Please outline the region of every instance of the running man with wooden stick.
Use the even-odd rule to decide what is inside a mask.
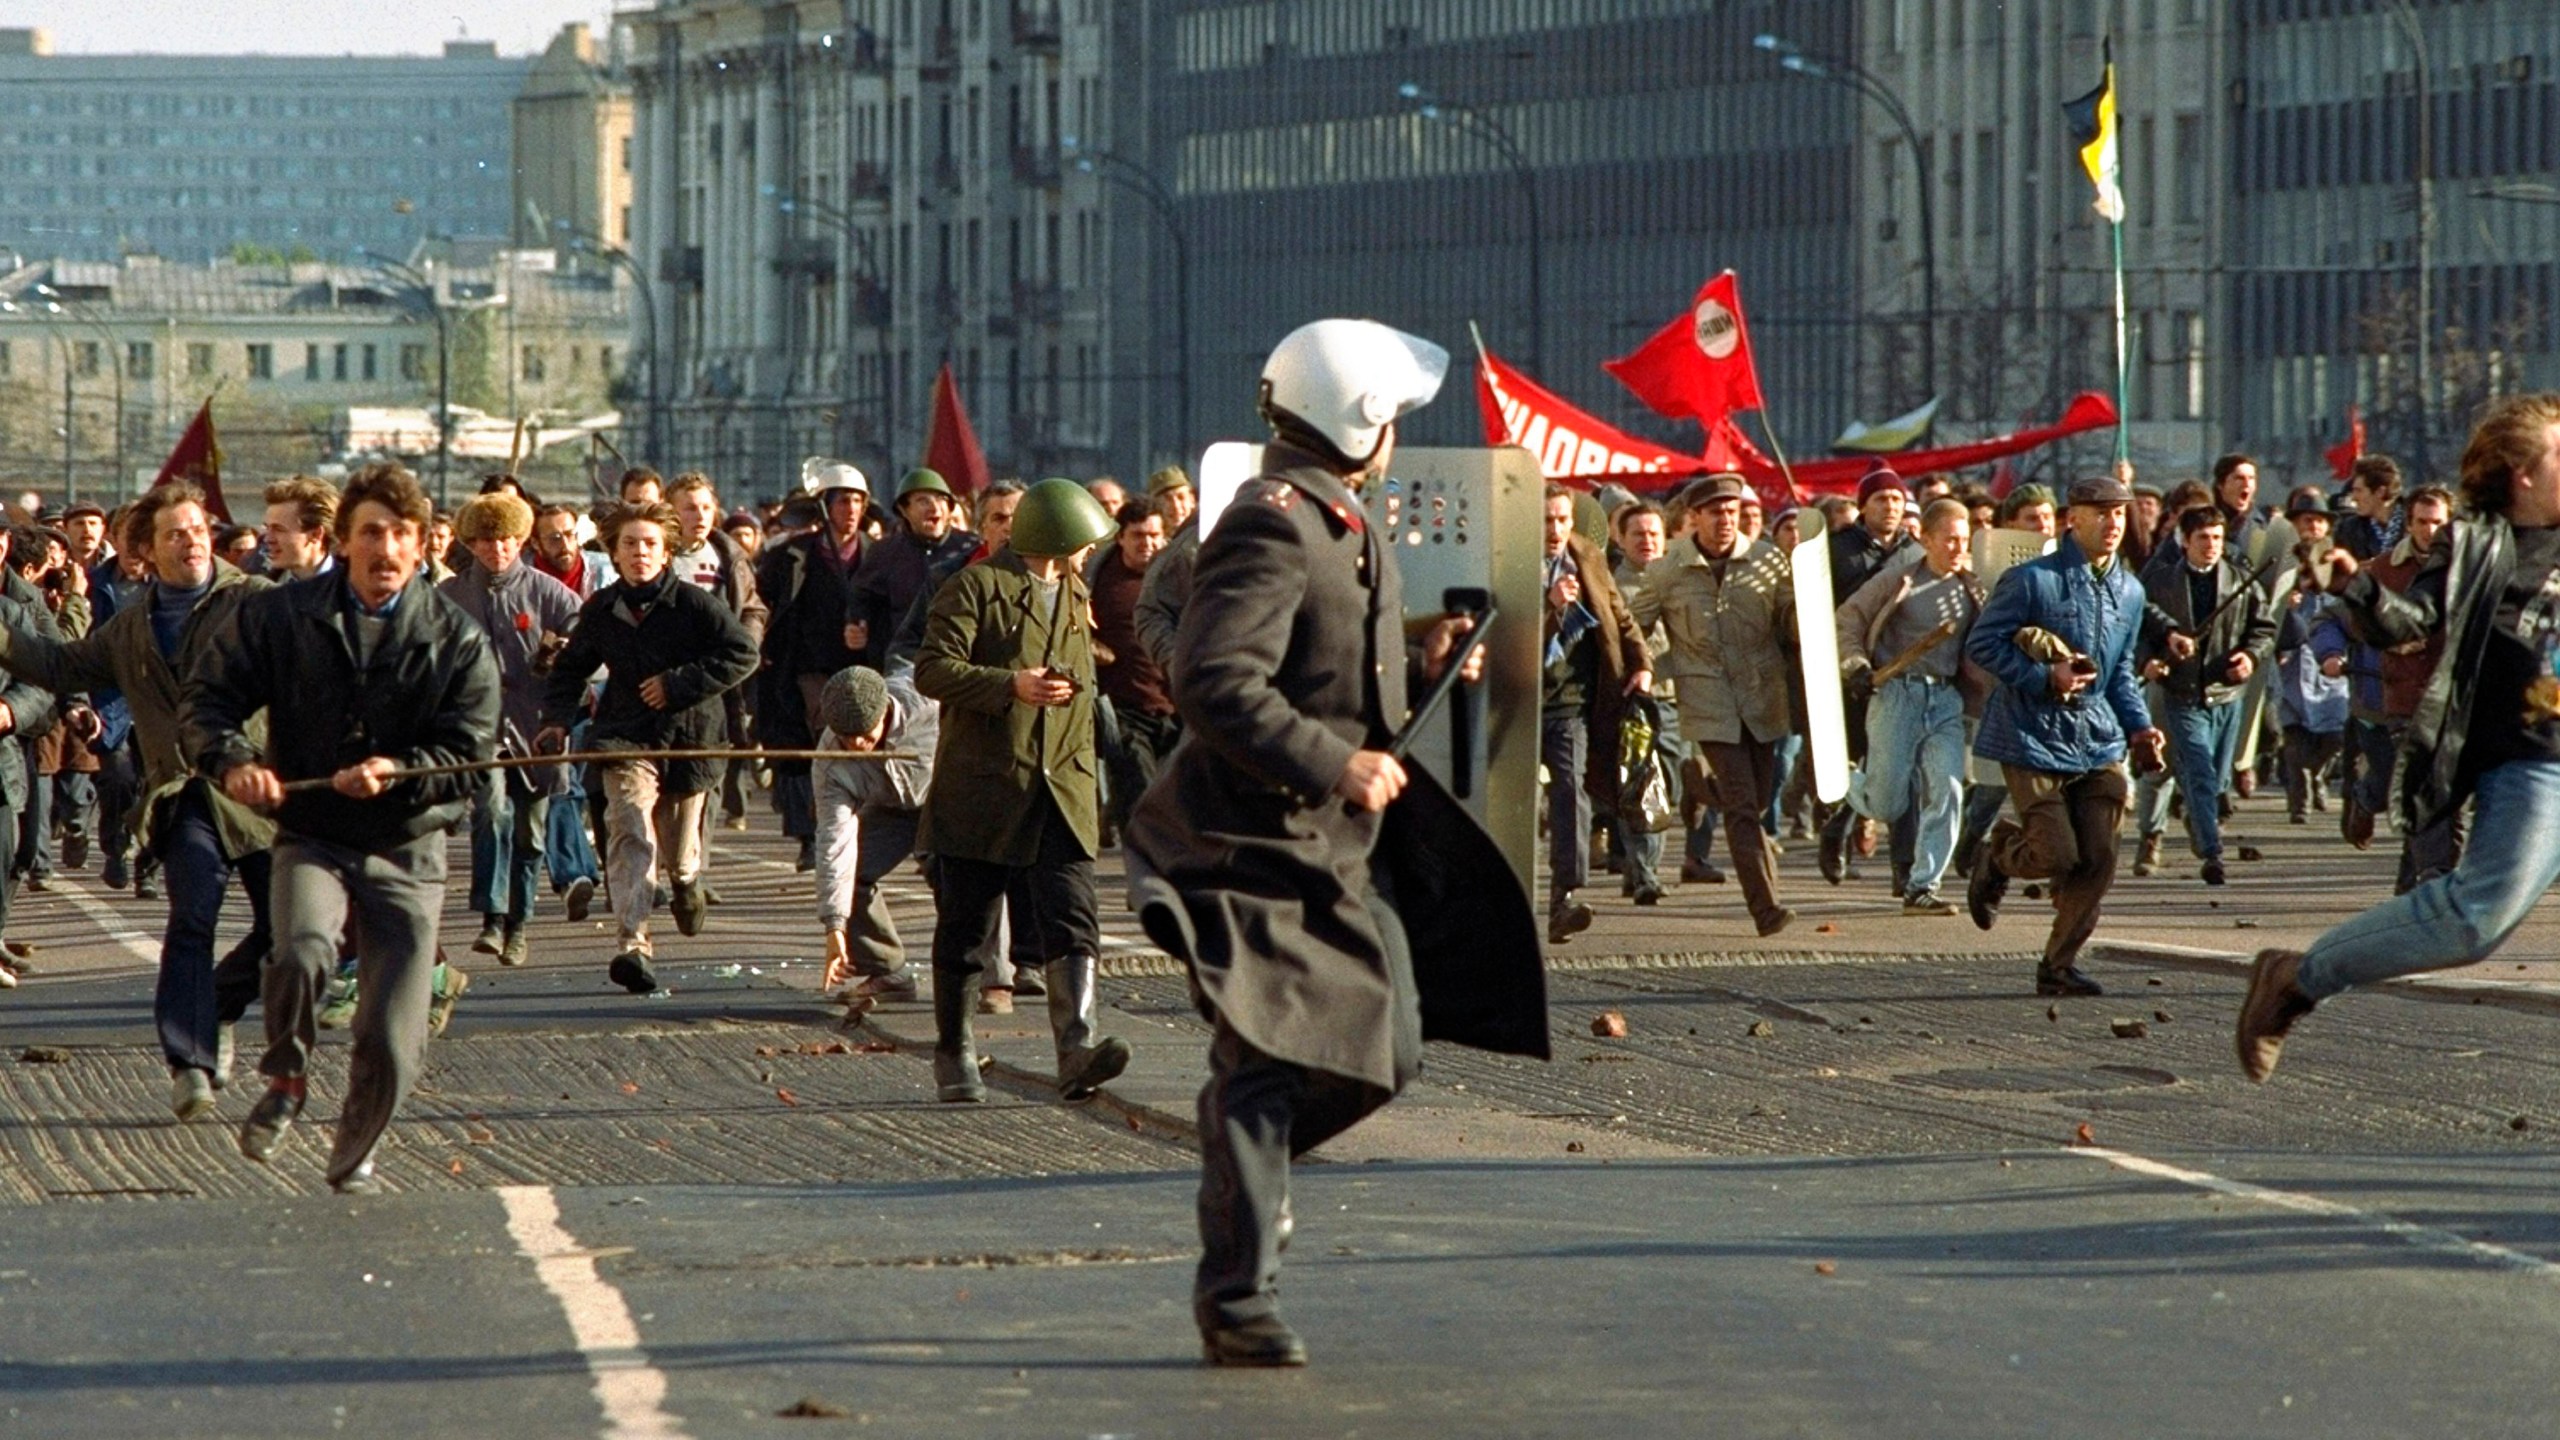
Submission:
[[[421,563],[432,507],[413,474],[395,464],[373,464],[351,478],[334,521],[344,563],[321,577],[247,598],[186,680],[185,739],[193,764],[234,802],[276,814],[271,908],[277,948],[265,971],[263,1000],[269,1045],[260,1066],[270,1083],[240,1133],[248,1157],[266,1161],[303,1110],[317,1030],[316,1008],[353,915],[361,979],[349,1080],[326,1178],[340,1192],[376,1191],[372,1152],[421,1069],[446,868],[445,830],[463,817],[477,775],[392,778],[402,768],[487,759],[499,728],[500,684],[485,630],[429,584]],[[324,776],[329,788],[286,791],[287,782]],[[267,711],[264,744],[252,736],[250,720]]]

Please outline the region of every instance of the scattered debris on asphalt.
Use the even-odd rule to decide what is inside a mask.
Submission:
[[[46,1045],[27,1046],[17,1057],[22,1064],[63,1064],[71,1062],[72,1054],[67,1048]]]
[[[1604,1038],[1625,1038],[1629,1033],[1628,1023],[1623,1014],[1616,1011],[1607,1011],[1594,1018],[1591,1024],[1591,1032],[1594,1036]]]
[[[2149,1024],[2138,1019],[2126,1019],[2119,1018],[2110,1021],[2110,1031],[2118,1039],[2139,1039],[2146,1038],[2150,1035]]]
[[[1746,1033],[1749,1038],[1769,1038],[1774,1036],[1775,1032],[1774,1026],[1766,1020],[1759,1020],[1751,1023]]]
[[[777,1416],[783,1418],[850,1418],[852,1413],[846,1408],[812,1395],[803,1397],[795,1403],[776,1412]]]

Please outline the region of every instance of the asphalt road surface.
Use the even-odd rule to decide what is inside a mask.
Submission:
[[[11,933],[37,943],[37,974],[0,1000],[0,1433],[36,1436],[558,1435],[1317,1436],[2548,1436],[2560,1407],[2560,1218],[2553,1205],[2560,1100],[2553,919],[2541,919],[2494,966],[2334,1003],[2305,1024],[2272,1086],[2246,1086],[2229,1056],[2238,951],[2302,935],[2387,886],[2388,856],[2356,853],[2257,804],[2243,811],[2267,856],[2215,895],[2180,873],[2123,885],[2093,1001],[2040,1001],[2024,985],[2042,918],[2017,899],[1999,931],[1900,916],[1877,880],[1822,887],[1798,843],[1783,864],[1799,927],[1757,943],[1729,886],[1687,886],[1650,912],[1604,900],[1603,923],[1554,955],[1552,1064],[1433,1047],[1422,1083],[1301,1169],[1284,1305],[1316,1356],[1303,1374],[1204,1370],[1186,1298],[1194,1249],[1190,1117],[1204,1035],[1176,975],[1107,903],[1109,1023],[1139,1049],[1130,1074],[1089,1105],[1056,1103],[1037,1003],[982,1021],[997,1090],[985,1108],[933,1103],[924,1007],[889,1007],[850,1029],[817,995],[810,897],[777,839],[721,833],[711,928],[661,947],[671,994],[634,999],[604,982],[611,933],[543,911],[525,970],[467,958],[476,981],[381,1157],[387,1195],[334,1198],[318,1178],[345,1058],[331,1036],[306,1124],[271,1168],[241,1160],[232,1139],[256,1080],[244,1074],[213,1122],[173,1124],[147,1018],[160,907],[100,892],[93,871],[21,900]],[[900,881],[900,920],[920,945],[930,916],[919,887]]]

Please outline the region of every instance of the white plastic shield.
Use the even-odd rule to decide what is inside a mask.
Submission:
[[[1816,796],[1826,804],[1839,803],[1849,791],[1850,767],[1827,528],[1820,507],[1808,506],[1800,514],[1800,532],[1811,530],[1790,551],[1808,731],[1807,740]]]
[[[1235,440],[1210,444],[1202,454],[1196,473],[1198,533],[1205,538],[1243,485],[1260,474],[1263,446]]]

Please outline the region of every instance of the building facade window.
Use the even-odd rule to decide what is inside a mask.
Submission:
[[[215,353],[213,344],[200,342],[190,342],[187,346],[187,376],[193,380],[212,376],[215,366]]]
[[[408,382],[422,381],[426,376],[426,347],[422,344],[402,344],[399,354],[399,379]]]
[[[13,359],[11,351],[11,343],[0,339],[0,377],[6,377],[13,374]]]
[[[318,382],[322,377],[322,347],[316,343],[306,343],[304,378],[307,382]]]
[[[153,341],[133,341],[126,344],[125,372],[128,379],[147,381],[153,379],[156,369],[156,356]]]
[[[520,378],[526,381],[538,382],[546,379],[546,366],[543,351],[539,347],[527,346],[522,348]]]
[[[349,379],[350,346],[344,343],[338,343],[332,347],[332,356],[331,377],[334,381],[343,382]]]
[[[373,344],[365,344],[361,346],[360,361],[360,371],[362,380],[370,382],[378,379],[378,347]]]
[[[94,341],[79,341],[74,348],[74,370],[77,375],[84,378],[94,377],[100,373],[102,365],[102,354],[100,344]]]
[[[274,364],[273,345],[264,343],[253,343],[246,346],[246,366],[249,378],[253,380],[268,380],[273,378]]]

